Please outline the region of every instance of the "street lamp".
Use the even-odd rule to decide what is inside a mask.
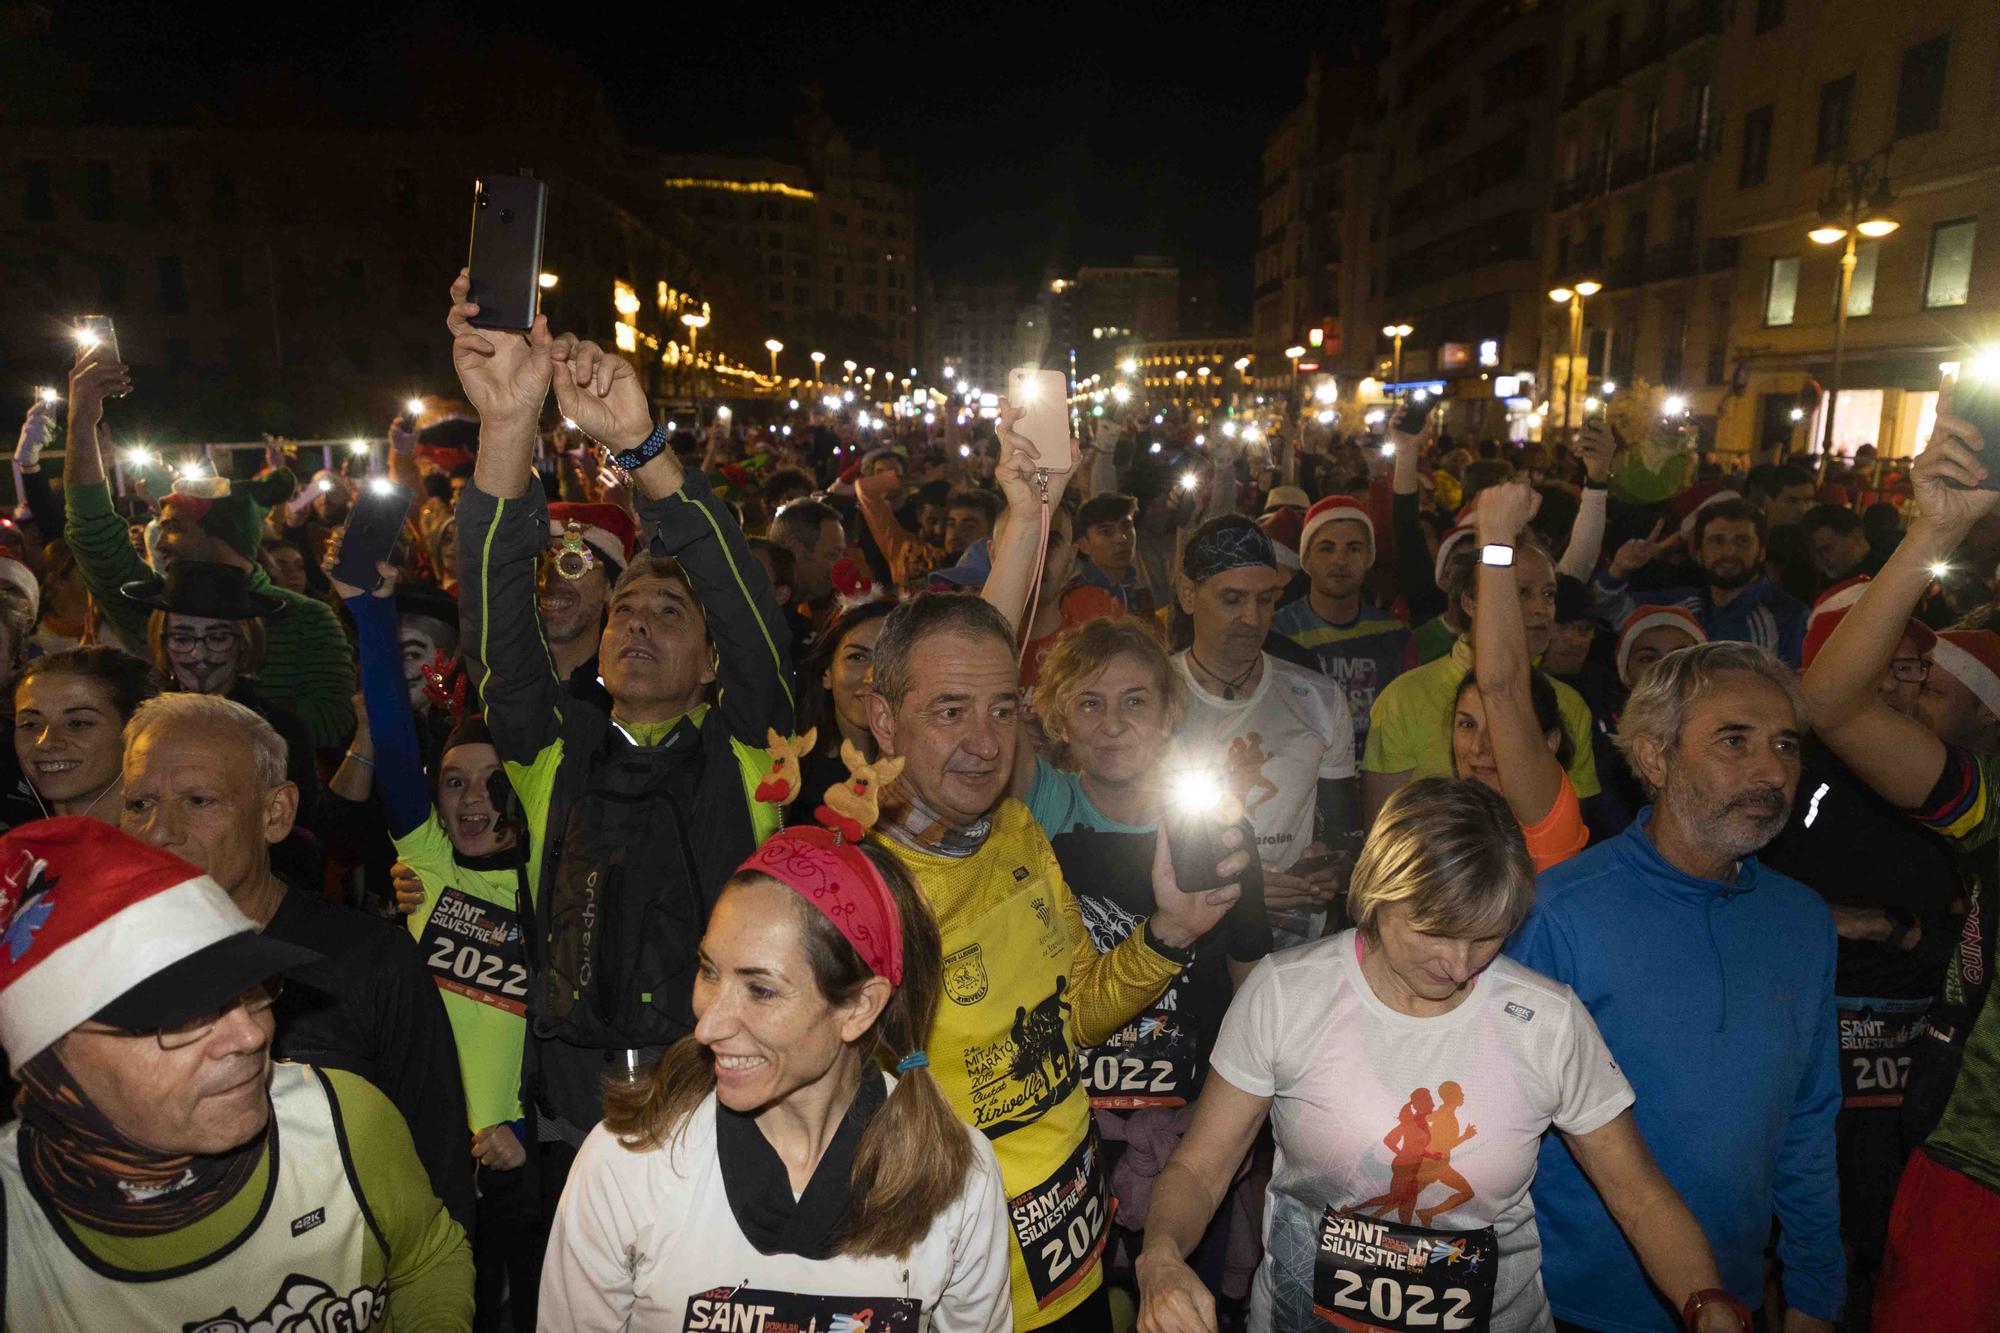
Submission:
[[[698,376],[698,334],[700,329],[706,327],[710,322],[710,317],[704,313],[688,312],[681,315],[681,321],[688,330],[689,342],[689,363],[691,376]]]
[[[1412,326],[1407,323],[1399,323],[1391,325],[1385,325],[1382,330],[1383,336],[1393,339],[1392,362],[1392,383],[1396,385],[1396,395],[1399,402],[1402,394],[1401,384],[1402,372],[1401,361],[1403,340],[1413,332]]]
[[[851,383],[854,373],[858,367],[858,363],[851,359],[843,360],[843,365],[846,373],[844,377],[844,383]]]
[[[764,344],[771,357],[771,373],[774,380],[778,377],[778,367],[777,360],[779,353],[784,349],[784,344],[776,338],[768,338]]]
[[[1196,372],[1200,382],[1202,400],[1205,407],[1210,405],[1208,382],[1211,370],[1208,366],[1199,366]]]
[[[1299,362],[1306,350],[1303,346],[1295,344],[1284,349],[1284,356],[1289,360],[1292,389],[1296,392]]]
[[[1576,374],[1575,368],[1583,331],[1585,299],[1602,290],[1602,283],[1586,278],[1566,288],[1561,286],[1551,289],[1549,295],[1552,302],[1567,306],[1569,319],[1568,364],[1564,385],[1564,429],[1566,439],[1571,437]]]
[[[1831,456],[1836,406],[1841,387],[1845,333],[1852,280],[1857,264],[1857,235],[1877,239],[1893,233],[1901,225],[1886,214],[1896,201],[1888,176],[1888,146],[1867,158],[1839,164],[1819,211],[1820,225],[1807,232],[1810,240],[1825,246],[1845,240],[1841,263],[1832,366],[1827,392],[1824,427],[1819,447],[1823,459]]]

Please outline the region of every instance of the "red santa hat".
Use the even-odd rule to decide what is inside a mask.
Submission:
[[[556,503],[548,506],[550,533],[553,538],[563,537],[570,522],[580,524],[582,541],[613,565],[612,579],[629,564],[638,542],[637,524],[632,515],[620,506],[607,503]]]
[[[1438,587],[1443,588],[1446,582],[1446,572],[1453,554],[1460,544],[1473,538],[1476,530],[1473,524],[1466,522],[1453,527],[1445,532],[1440,540],[1434,564],[1434,580]]]
[[[1802,648],[1801,667],[1809,667],[1846,614],[1860,598],[1871,578],[1862,575],[1834,584],[1816,599],[1808,620]],[[1920,621],[1910,617],[1906,624],[1906,634],[1914,640],[1921,652],[1932,653],[1937,637],[1936,632]]]
[[[1931,651],[1933,667],[1945,670],[1973,693],[1994,717],[2000,717],[2000,633],[1988,630],[1949,629],[1939,632]]]
[[[1654,628],[1669,627],[1683,631],[1690,635],[1693,643],[1709,642],[1709,636],[1692,613],[1678,606],[1649,605],[1636,608],[1621,627],[1615,651],[1616,670],[1620,681],[1629,688],[1633,683],[1629,668],[1630,658],[1640,635]]]
[[[1373,518],[1366,506],[1351,496],[1343,495],[1330,495],[1315,503],[1306,513],[1297,549],[1303,555],[1309,547],[1316,529],[1334,520],[1348,520],[1360,523],[1366,529],[1372,548],[1375,538]]]
[[[263,937],[214,880],[180,859],[86,816],[31,821],[0,838],[0,1043],[16,1069],[92,1017],[115,1027],[170,1027],[217,1011],[259,982],[321,958],[307,949]]]
[[[1715,505],[1741,499],[1741,495],[1734,491],[1721,488],[1720,483],[1701,483],[1706,486],[1713,484],[1716,488],[1686,508],[1681,517],[1678,529],[1683,538],[1691,538],[1698,514],[1707,508]],[[1680,508],[1680,502],[1686,500],[1689,493],[1684,493],[1676,503],[1676,508]]]

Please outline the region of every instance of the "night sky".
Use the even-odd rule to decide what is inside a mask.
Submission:
[[[782,149],[807,85],[821,88],[828,113],[856,145],[880,147],[894,171],[917,186],[925,263],[936,279],[1035,281],[1047,270],[1158,252],[1219,274],[1225,311],[1247,325],[1262,140],[1299,97],[1312,51],[1347,59],[1379,30],[1383,0],[1283,2],[1021,8],[898,4],[816,6],[809,10],[747,4],[692,6],[604,6],[609,21],[590,22],[586,5],[482,6],[470,17],[450,7],[367,3],[263,6],[57,3],[54,44],[89,77],[89,119],[232,118],[246,84],[298,88],[331,104],[324,114],[353,124],[357,107],[393,101],[400,80],[423,76],[412,51],[461,62],[455,73],[509,97],[523,81],[482,58],[496,40],[527,39],[569,59],[599,83],[624,136],[669,151]]]

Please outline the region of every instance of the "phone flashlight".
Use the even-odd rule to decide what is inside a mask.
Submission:
[[[1381,456],[1385,458],[1393,458],[1395,455],[1395,445],[1391,442],[1384,442],[1380,447]]]
[[[321,477],[316,484],[318,490],[323,493],[330,492],[332,488],[332,482],[330,478]]]
[[[1179,483],[1181,490],[1192,492],[1199,487],[1199,477],[1195,472],[1189,471],[1182,474]]]
[[[57,390],[51,387],[42,387],[37,390],[41,403],[52,405],[60,401],[60,395]]]
[[[1149,453],[1156,455],[1162,453],[1162,446],[1160,442],[1156,441],[1150,444],[1149,449]]]
[[[968,458],[972,455],[969,445],[961,445],[959,449],[960,456]]]
[[[75,330],[73,335],[78,346],[86,350],[96,347],[100,341],[99,335],[93,329],[86,327],[80,327]]]
[[[393,493],[396,488],[394,483],[385,478],[377,477],[372,479],[368,482],[369,490],[376,495],[387,495]]]
[[[1222,804],[1223,788],[1213,773],[1205,769],[1193,768],[1177,774],[1171,782],[1169,796],[1178,811],[1188,815],[1214,814]]]
[[[155,460],[152,452],[142,447],[133,446],[122,450],[120,457],[125,466],[136,470],[153,466]]]
[[[422,399],[414,397],[406,401],[405,407],[408,416],[414,419],[422,414],[424,410],[424,403]]]
[[[1944,562],[1934,562],[1929,567],[1929,573],[1933,579],[1942,580],[1950,574],[1951,566]]]
[[[718,405],[715,411],[715,418],[718,420],[727,420],[732,416],[731,409],[725,405]]]

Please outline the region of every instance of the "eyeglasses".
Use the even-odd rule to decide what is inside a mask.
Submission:
[[[89,1034],[131,1039],[154,1038],[163,1051],[173,1051],[199,1043],[212,1033],[226,1014],[238,1008],[252,1015],[270,1010],[283,991],[283,979],[274,978],[251,987],[223,1008],[170,1027],[144,1028],[93,1027],[78,1029]]]
[[[1889,671],[1893,679],[1901,683],[1912,683],[1921,684],[1927,680],[1927,676],[1932,664],[1929,660],[1919,657],[1903,657],[1892,659],[1889,663]]]
[[[196,635],[190,631],[178,631],[168,634],[167,646],[171,652],[181,655],[191,654],[200,646],[205,646],[211,653],[222,654],[231,651],[241,642],[241,636],[235,628],[217,627]]]

